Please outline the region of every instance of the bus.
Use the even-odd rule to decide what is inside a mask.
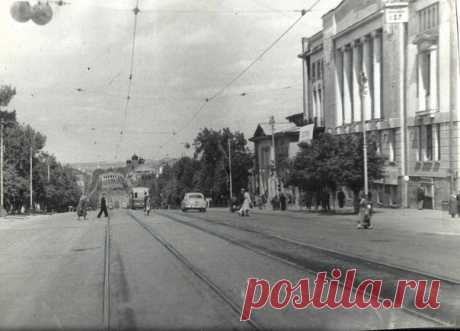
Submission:
[[[130,189],[129,198],[129,207],[132,209],[144,208],[144,197],[149,195],[149,188],[147,187],[134,187]]]

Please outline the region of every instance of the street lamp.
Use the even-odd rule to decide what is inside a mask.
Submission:
[[[360,76],[359,83],[361,102],[361,117],[362,121],[363,139],[363,147],[364,169],[364,191],[366,199],[368,198],[368,177],[367,154],[367,142],[365,122],[364,109],[364,101],[365,97],[368,93],[368,80],[365,73],[361,71]]]
[[[6,215],[6,211],[4,207],[4,141],[3,143],[4,135],[4,127],[5,123],[3,118],[1,118],[0,123],[0,216],[2,217]]]
[[[275,140],[275,121],[274,116],[270,116],[269,121],[270,127],[271,125],[272,141],[272,153],[273,151],[272,159],[275,171],[275,176],[276,174],[276,159]]]
[[[229,189],[230,201],[232,201],[233,196],[232,189],[233,191],[232,180],[232,176],[231,157],[231,138],[229,137],[227,141],[228,143],[228,156],[229,174]]]
[[[33,209],[33,146],[35,138],[35,133],[34,131],[31,137],[30,148],[30,166],[29,170],[30,180],[30,209],[32,213]]]

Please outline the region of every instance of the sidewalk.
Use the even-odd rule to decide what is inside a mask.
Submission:
[[[452,218],[446,211],[423,209],[425,210],[407,209],[375,208],[372,220],[373,226],[382,229],[396,230],[419,233],[442,235],[446,235],[460,236],[460,217]],[[301,219],[324,217],[325,221],[330,222],[346,222],[355,223],[359,220],[359,215],[353,214],[353,208],[346,208],[340,209],[335,213],[326,213],[315,211],[290,209],[285,211],[274,211],[270,209],[262,209],[252,208],[251,213],[258,215],[265,215],[263,214],[274,215],[287,216],[288,218]],[[218,210],[228,212],[227,208],[214,208],[210,210]]]

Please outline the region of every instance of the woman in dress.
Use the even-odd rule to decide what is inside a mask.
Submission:
[[[245,189],[243,195],[244,199],[240,211],[239,209],[239,214],[242,216],[249,216],[249,211],[251,204],[251,200],[249,192],[248,193]]]

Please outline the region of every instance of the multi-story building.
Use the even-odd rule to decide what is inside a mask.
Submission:
[[[379,152],[386,156],[385,175],[382,180],[371,183],[374,201],[383,205],[416,206],[416,187],[423,186],[426,195],[425,208],[441,208],[451,191],[457,191],[460,187],[457,177],[460,169],[459,84],[457,20],[454,0],[412,0],[408,2],[398,2],[379,0],[344,0],[335,8],[324,15],[322,30],[310,37],[302,39],[302,53],[304,80],[304,117],[315,121],[317,126],[324,126],[327,132],[338,134],[362,132],[362,121],[367,132],[376,138]],[[360,81],[365,76],[365,93],[360,94]]]

